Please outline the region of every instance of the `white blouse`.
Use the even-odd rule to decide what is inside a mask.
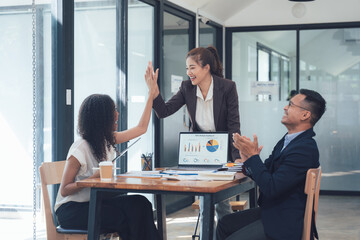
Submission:
[[[200,89],[198,85],[197,88],[197,94],[196,92],[197,97],[196,114],[195,118],[197,124],[201,130],[202,131],[210,132],[214,132],[216,131],[215,126],[213,108],[213,79],[211,76],[211,82],[205,101],[204,99]]]

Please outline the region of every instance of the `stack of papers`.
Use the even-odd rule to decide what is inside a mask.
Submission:
[[[181,171],[171,170],[167,170],[162,172],[164,178],[171,180],[201,180],[208,181],[217,180],[230,181],[234,179],[235,173],[236,172],[212,171]]]
[[[227,171],[210,172],[202,171],[204,172],[199,172],[199,175],[198,175],[200,179],[204,179],[219,180],[225,180],[230,181],[234,179],[235,175],[236,172],[225,172]]]
[[[223,165],[223,169],[224,169],[229,172],[242,172],[242,169],[243,163],[227,163]]]
[[[163,177],[163,174],[161,174],[161,171],[131,171],[126,173],[117,175],[117,176],[122,177],[138,177],[155,178],[159,178]]]
[[[199,180],[210,181],[215,180],[230,181],[234,179],[236,172],[218,171],[183,171],[169,170],[164,171],[131,171],[117,176],[122,177],[133,177],[156,178],[161,178],[171,180]]]

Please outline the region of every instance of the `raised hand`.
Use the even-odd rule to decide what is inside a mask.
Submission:
[[[246,155],[239,149],[241,149],[240,140],[238,140],[242,137],[240,135],[236,133],[237,134],[233,134],[233,140],[234,140],[233,144],[239,151],[239,152],[241,159],[238,161],[243,162],[244,162],[250,157]]]
[[[159,94],[159,90],[157,82],[158,77],[159,69],[156,70],[156,72],[154,72],[153,66],[151,61],[149,61],[144,77],[149,90],[149,96],[151,96],[154,100]]]
[[[233,135],[234,145],[240,152],[241,158],[242,156],[242,161],[246,161],[251,156],[260,154],[261,150],[262,150],[263,146],[258,147],[258,140],[256,135],[255,134],[253,135],[254,139],[254,141],[251,141],[251,139],[245,136],[241,136],[237,133]]]

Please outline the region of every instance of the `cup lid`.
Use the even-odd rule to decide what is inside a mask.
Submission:
[[[103,161],[99,163],[99,166],[111,166],[114,164],[110,161]]]

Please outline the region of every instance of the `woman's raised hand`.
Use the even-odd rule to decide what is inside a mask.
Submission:
[[[145,74],[145,80],[149,90],[149,96],[153,96],[152,97],[154,100],[159,94],[159,88],[157,82],[159,69],[156,70],[156,72],[154,72],[153,66],[151,61],[149,61]]]

